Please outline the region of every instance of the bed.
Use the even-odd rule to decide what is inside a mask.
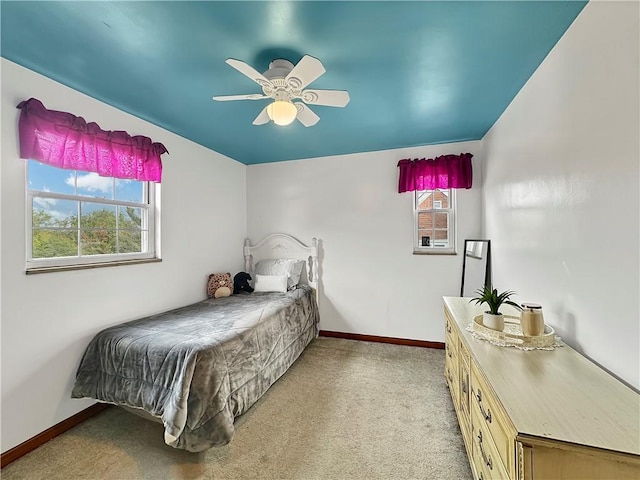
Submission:
[[[257,260],[278,259],[302,260],[304,267],[297,287],[285,293],[264,292],[242,293],[222,298],[214,298],[105,329],[91,340],[80,363],[71,397],[88,398],[145,412],[164,424],[164,442],[173,447],[196,452],[228,443],[234,435],[234,419],[249,409],[294,362],[319,332],[318,293],[318,244],[315,238],[309,248],[293,237],[283,234],[272,234],[253,246],[246,239],[244,244],[245,271],[253,275]]]

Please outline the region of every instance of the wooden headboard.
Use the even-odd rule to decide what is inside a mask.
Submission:
[[[246,238],[244,244],[245,271],[253,276],[254,272],[254,264],[263,259],[272,259],[285,258],[305,261],[305,270],[301,276],[300,283],[310,284],[316,291],[316,296],[318,291],[319,270],[318,261],[318,240],[313,238],[310,246],[306,246],[295,238],[289,235],[280,233],[275,233],[267,236],[252,247],[250,239]]]

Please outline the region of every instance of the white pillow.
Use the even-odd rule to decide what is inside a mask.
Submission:
[[[268,259],[264,260],[260,260],[255,267],[255,275],[286,275],[288,278],[288,288],[291,289],[295,287],[299,284],[300,279],[305,263],[303,260],[287,259]]]
[[[254,292],[276,292],[287,293],[287,281],[288,277],[285,275],[261,275],[255,274]]]

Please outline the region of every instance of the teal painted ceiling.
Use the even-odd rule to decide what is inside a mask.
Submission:
[[[104,102],[246,164],[259,163],[479,139],[487,132],[586,4],[580,1],[366,2],[179,2],[161,1],[131,2],[1,1],[1,56]],[[270,123],[256,127],[251,123],[268,101],[214,102],[213,95],[260,93],[260,87],[224,62],[228,57],[242,60],[263,73],[272,59],[284,58],[296,64],[306,53],[320,59],[327,71],[308,88],[348,90],[351,100],[345,108],[311,106],[322,120],[309,129],[297,122],[283,128]],[[64,110],[64,101],[48,108]]]

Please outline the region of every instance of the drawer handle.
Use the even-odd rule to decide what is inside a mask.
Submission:
[[[491,457],[486,455],[483,448],[483,443],[482,433],[480,430],[479,433],[478,437],[479,443],[479,447],[482,458],[487,467],[491,470],[492,470],[492,461]]]
[[[467,392],[467,383],[465,378],[463,378],[462,381],[462,391],[465,395]]]
[[[447,353],[447,356],[450,358],[452,358],[452,354],[448,344],[445,344],[445,348]]]
[[[484,480],[483,477],[483,475],[481,471],[478,478],[478,480]]]
[[[492,422],[492,417],[491,412],[489,408],[485,411],[482,403],[482,396],[481,391],[479,388],[477,391],[476,398],[481,412],[487,422],[490,423]]]
[[[452,332],[452,330],[449,322],[447,322],[446,327],[447,333],[451,334]]]

